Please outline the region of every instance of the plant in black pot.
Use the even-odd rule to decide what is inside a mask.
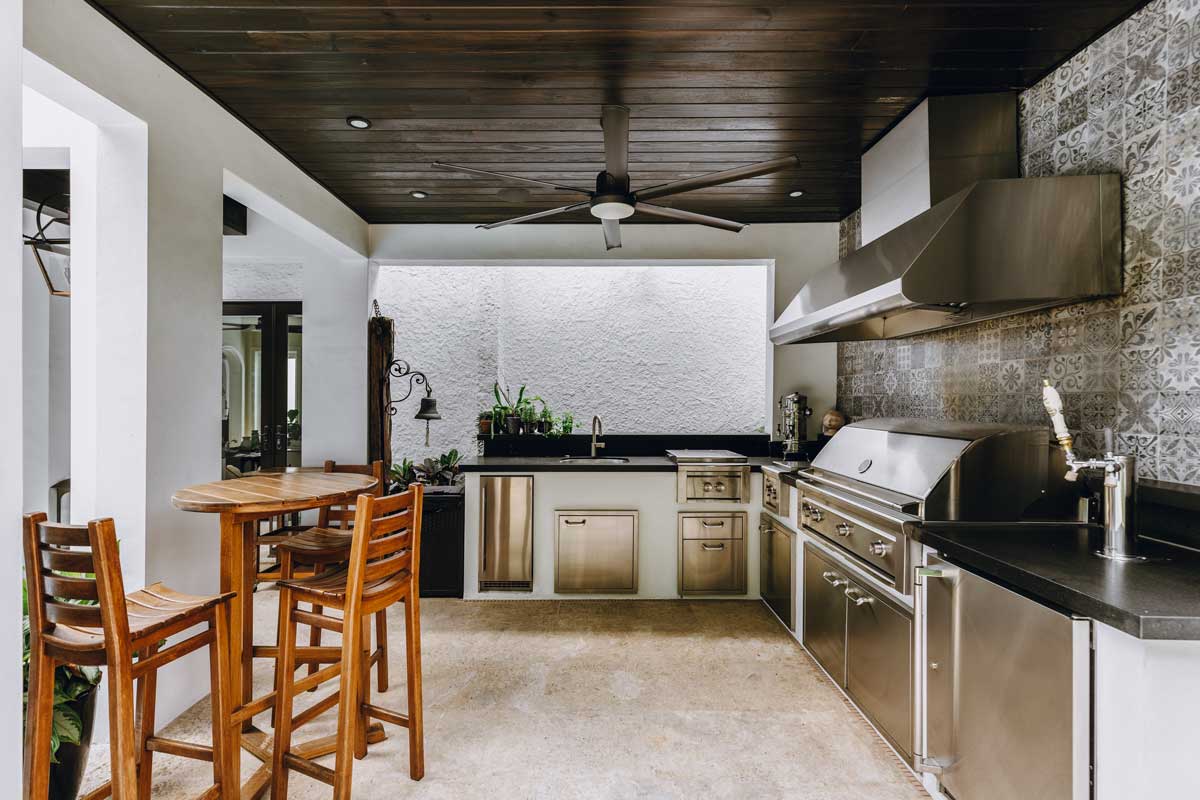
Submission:
[[[493,410],[493,431],[495,431],[497,420],[502,424],[502,432],[515,436],[521,432],[521,421],[519,409],[524,401],[525,385],[520,388],[517,403],[511,403],[507,392],[499,387],[498,381],[494,385],[494,395],[496,404]]]
[[[519,411],[521,422],[521,429],[522,433],[531,435],[538,432],[538,414],[532,402],[526,402],[524,405],[520,406]]]
[[[56,667],[53,718],[51,734],[51,763],[49,800],[75,800],[78,796],[87,762],[91,741],[98,687],[102,675],[98,668],[63,664]],[[27,591],[22,581],[24,655],[23,660],[23,704],[27,703],[30,651],[30,638]]]
[[[455,448],[448,452],[443,454],[436,459],[428,458],[421,463],[414,466],[415,480],[432,487],[447,486],[457,486],[463,478],[460,467],[462,456]]]

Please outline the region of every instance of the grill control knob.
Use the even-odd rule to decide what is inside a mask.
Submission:
[[[836,531],[839,536],[846,537],[850,536],[853,526],[845,521],[836,525]]]
[[[886,556],[890,549],[890,545],[882,540],[876,540],[869,545],[869,549],[871,554],[879,557]]]
[[[817,522],[821,522],[823,518],[823,512],[815,506],[811,508],[810,515],[813,521]]]
[[[721,492],[725,492],[726,486],[723,482],[719,482],[715,485],[716,491]]]
[[[705,482],[703,485],[703,490],[706,492],[710,492],[713,488],[713,484],[710,482]]]

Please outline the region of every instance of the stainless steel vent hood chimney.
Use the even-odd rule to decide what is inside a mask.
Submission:
[[[1121,292],[1121,236],[1120,181],[1117,175],[996,179],[998,165],[1006,159],[995,154],[938,159],[934,143],[940,124],[958,126],[941,140],[980,142],[979,130],[1002,131],[1015,155],[1015,104],[1012,129],[995,124],[995,105],[988,96],[944,98],[955,113],[931,107],[928,118],[928,186],[934,205],[815,275],[796,296],[769,331],[774,344],[894,338]],[[981,105],[990,109],[983,121],[967,112]]]

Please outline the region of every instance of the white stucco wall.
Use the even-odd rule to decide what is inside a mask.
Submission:
[[[518,225],[485,231],[470,225],[371,225],[371,259],[429,263],[480,260],[564,260],[578,259],[647,260],[670,259],[685,261],[767,259],[774,260],[773,318],[777,317],[813,273],[837,259],[838,226],[835,222],[804,224],[765,224],[748,226],[740,235],[693,225],[630,224],[622,226],[623,247],[605,254],[599,226],[586,224],[567,225],[549,224]],[[769,398],[797,390],[807,395],[817,417],[836,402],[836,344],[800,344],[774,348]]]
[[[319,466],[327,459],[350,463],[365,463],[367,453],[367,383],[365,375],[367,352],[367,259],[347,260],[303,240],[275,222],[250,209],[246,236],[224,236],[222,293],[224,300],[302,301],[303,333],[301,392],[303,398],[301,459],[305,466]]]
[[[21,576],[21,559],[10,555],[21,552],[20,521],[23,508],[23,449],[11,444],[21,440],[23,423],[22,370],[22,313],[21,226],[22,112],[21,69],[22,9],[20,0],[0,0],[0,343],[0,371],[7,379],[0,382],[0,440],[10,445],[0,449],[0,526],[9,556],[0,560],[0,585],[15,588],[0,595],[0,683],[7,688],[0,695],[0,771],[13,794],[17,794],[22,766],[22,721],[20,684],[21,674],[20,598],[16,590]]]
[[[766,265],[710,266],[384,266],[380,268],[376,291],[383,313],[396,321],[396,355],[428,374],[443,420],[431,424],[431,447],[424,448],[425,423],[412,419],[419,403],[411,398],[393,418],[394,458],[421,458],[454,448],[473,454],[476,413],[492,406],[492,384],[498,379],[515,393],[523,383],[556,411],[572,410],[581,429],[598,413],[608,433],[741,433],[765,430],[767,402],[766,330],[769,269]]]

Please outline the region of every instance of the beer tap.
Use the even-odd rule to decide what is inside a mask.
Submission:
[[[1136,490],[1136,460],[1134,456],[1115,454],[1111,429],[1105,428],[1105,455],[1101,458],[1079,459],[1073,449],[1073,438],[1065,422],[1061,397],[1055,388],[1046,380],[1043,389],[1043,403],[1051,420],[1056,440],[1064,448],[1068,470],[1064,477],[1069,481],[1075,481],[1081,471],[1098,471],[1103,473],[1104,547],[1095,554],[1115,561],[1141,561],[1146,559],[1136,554],[1137,537]]]

